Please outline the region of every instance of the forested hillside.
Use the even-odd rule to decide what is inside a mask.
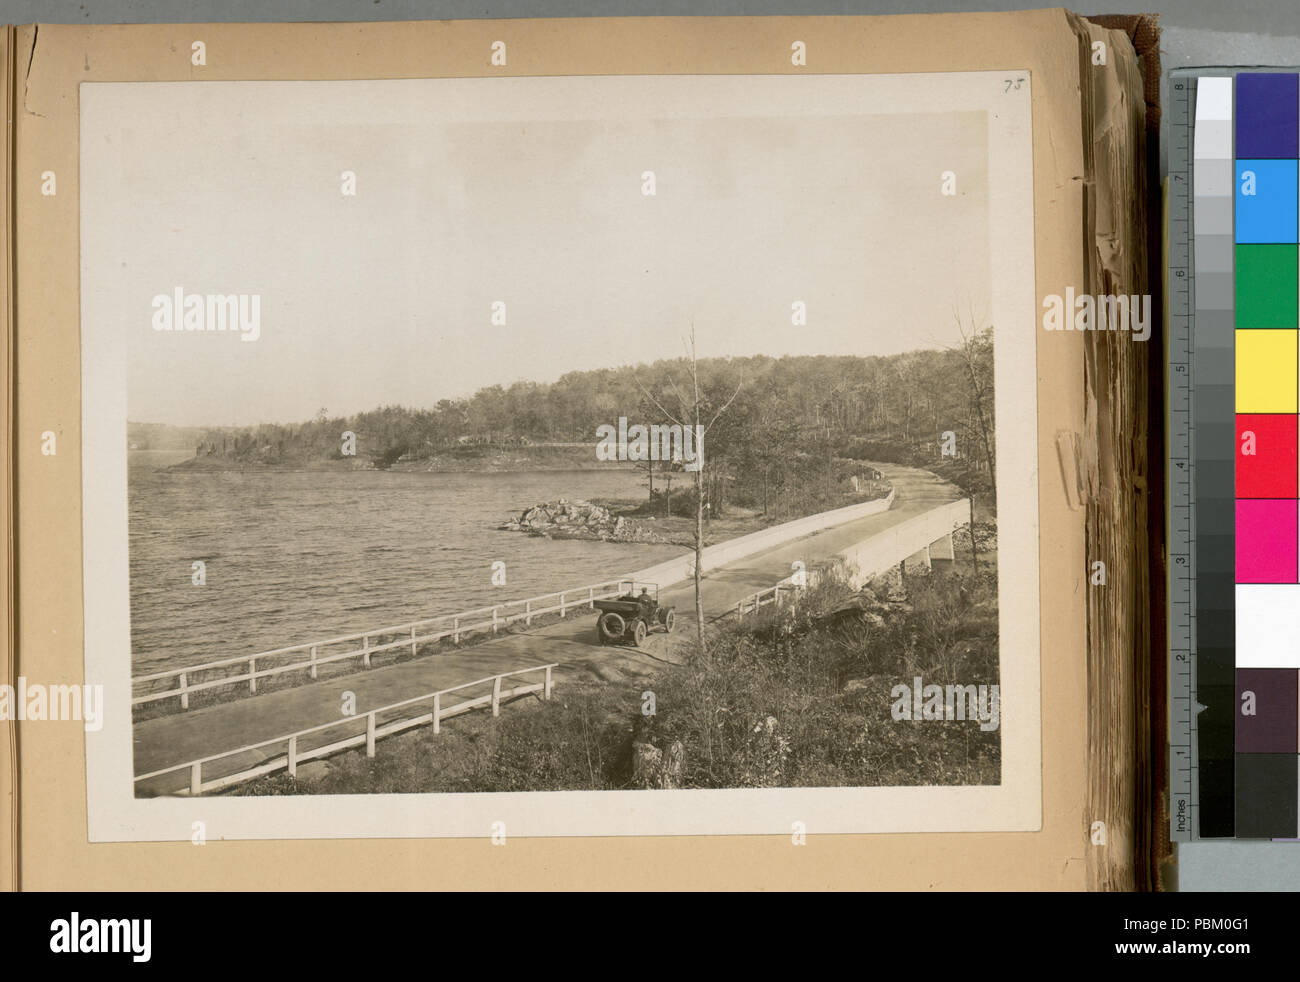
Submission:
[[[701,359],[698,366],[703,421],[727,405],[708,434],[706,488],[711,507],[719,511],[729,502],[771,510],[791,494],[828,494],[852,472],[851,460],[881,460],[927,466],[981,496],[990,491],[994,445],[992,328],[984,330],[956,349],[914,351],[887,357],[820,356]],[[428,409],[388,406],[347,417],[334,417],[324,408],[310,421],[207,431],[196,443],[198,462],[292,466],[348,457],[342,434],[355,433],[355,458],[366,466],[414,465],[450,453],[469,458],[511,448],[553,444],[586,444],[595,447],[599,425],[617,425],[620,416],[642,425],[690,418],[694,401],[689,361],[681,359],[567,374],[551,384],[523,381],[481,389],[470,398],[438,401]],[[664,463],[641,465],[662,488]],[[686,487],[690,475],[673,475],[674,490]]]

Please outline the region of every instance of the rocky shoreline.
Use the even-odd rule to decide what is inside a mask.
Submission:
[[[643,522],[614,514],[609,509],[585,500],[570,500],[562,498],[555,501],[542,503],[524,510],[518,517],[498,526],[498,530],[519,532],[546,538],[637,543],[669,543],[669,539]]]

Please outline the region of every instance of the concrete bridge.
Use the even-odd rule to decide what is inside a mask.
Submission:
[[[554,685],[581,680],[615,680],[649,675],[676,661],[674,638],[694,632],[693,582],[688,579],[660,590],[660,603],[678,607],[678,622],[672,637],[653,633],[642,647],[601,646],[592,615],[578,610],[561,622],[485,640],[475,645],[210,706],[133,724],[134,772],[141,775],[230,751],[339,719],[343,692],[353,691],[359,714],[471,680],[554,662]],[[809,567],[838,554],[857,563],[895,565],[903,558],[919,551],[918,559],[951,558],[951,534],[966,506],[958,489],[923,470],[881,463],[878,468],[895,489],[891,508],[788,538],[754,553],[727,561],[723,551],[714,566],[706,556],[702,593],[706,615],[713,619],[731,614],[740,601],[789,577],[796,560]],[[633,574],[636,579],[668,583],[677,572],[674,561]],[[149,788],[157,793],[176,789],[178,775],[170,775],[170,783]],[[247,759],[226,764],[227,772],[250,766]]]

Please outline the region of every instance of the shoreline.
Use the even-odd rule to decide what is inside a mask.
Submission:
[[[158,469],[173,473],[264,472],[361,472],[432,473],[516,473],[582,471],[634,472],[639,469],[635,462],[598,460],[592,445],[540,445],[509,447],[485,447],[477,444],[437,449],[416,457],[405,456],[385,464],[373,454],[366,453],[344,456],[277,456],[268,446],[236,457],[228,454],[197,454]],[[141,448],[131,452],[158,452]]]
[[[569,465],[557,466],[535,466],[511,468],[428,468],[395,465],[389,468],[342,466],[330,461],[321,464],[291,465],[252,463],[247,464],[184,466],[179,464],[156,468],[159,472],[208,474],[227,473],[380,473],[421,474],[489,474],[572,473],[589,473],[597,471],[630,473],[636,469],[630,466],[603,464],[587,467]],[[188,460],[180,464],[190,464]]]

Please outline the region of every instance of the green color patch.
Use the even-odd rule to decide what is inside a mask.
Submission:
[[[1297,325],[1297,246],[1293,244],[1249,244],[1236,246],[1235,301],[1235,322],[1238,329],[1295,329]]]

